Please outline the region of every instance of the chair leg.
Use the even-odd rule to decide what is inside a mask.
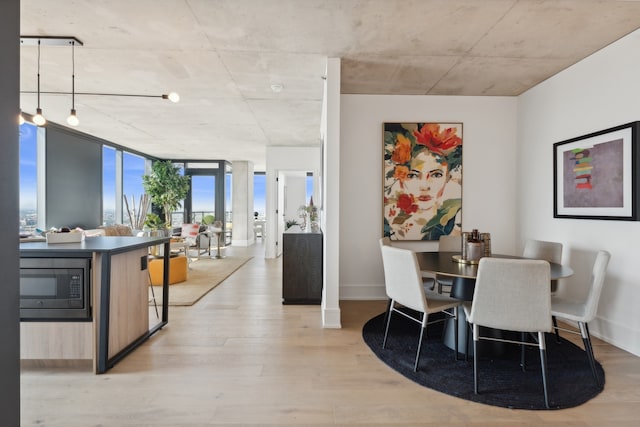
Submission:
[[[542,373],[543,385],[544,391],[545,407],[550,408],[548,396],[547,377],[547,372],[546,349],[546,344],[544,338],[544,332],[538,332],[538,337],[540,352],[540,357]]]
[[[526,372],[526,347],[524,343],[526,342],[527,337],[527,333],[523,332],[521,332],[521,340],[522,344],[520,344],[521,350],[521,360],[520,364],[523,372]]]
[[[556,316],[552,316],[553,328],[555,333],[556,341],[559,345],[561,342],[560,335],[558,325]]]
[[[478,326],[474,324],[473,327],[473,339],[474,361],[474,393],[478,395],[478,355],[477,351],[478,331]]]
[[[470,348],[469,341],[471,336],[469,333],[470,329],[472,328],[471,324],[467,322],[465,329],[465,362],[469,361],[468,360],[469,354],[469,346]],[[474,356],[475,358],[475,354],[474,352]]]
[[[388,299],[385,315],[383,322],[386,326],[392,303],[392,299]]]
[[[386,345],[387,336],[388,334],[391,317],[391,316],[393,309],[393,301],[391,298],[389,301],[387,314],[386,319],[386,324],[385,331],[382,348],[384,349]]]
[[[600,386],[600,382],[598,377],[596,368],[595,363],[595,359],[592,344],[590,339],[590,335],[587,324],[583,322],[579,322],[579,326],[585,349],[591,369],[595,382],[598,387]]]
[[[155,309],[156,315],[156,316],[159,320],[159,316],[157,303],[155,295],[155,293],[151,279],[151,275],[149,271],[148,272],[149,286],[151,289],[152,297]]]
[[[454,307],[454,326],[455,330],[454,333],[455,345],[454,343],[455,359],[456,361],[459,360],[458,352],[459,348],[459,342],[458,344],[459,335],[458,326],[459,311],[459,307]]]
[[[419,340],[414,367],[414,372],[417,372],[417,369],[421,350],[424,333],[426,329],[427,319],[427,314],[423,312],[423,319],[422,324],[420,330],[420,335]]]

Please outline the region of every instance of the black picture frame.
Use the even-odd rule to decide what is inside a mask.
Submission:
[[[640,164],[640,151],[637,146],[640,129],[640,120],[566,140],[553,144],[554,202],[554,218],[613,220],[635,221],[639,220],[637,206],[640,187],[637,169]]]

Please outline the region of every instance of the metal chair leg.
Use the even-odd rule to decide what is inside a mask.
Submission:
[[[522,332],[521,333],[521,340],[522,344],[520,344],[521,350],[521,359],[520,364],[523,372],[526,372],[526,347],[524,343],[526,342],[527,334],[528,333]]]
[[[420,330],[420,334],[418,346],[416,356],[414,367],[414,372],[417,372],[417,369],[421,350],[423,338],[426,327],[421,325]],[[428,315],[425,312],[423,315],[423,324],[427,325],[426,324],[426,319],[424,318]]]
[[[555,333],[556,341],[559,345],[561,342],[560,335],[558,326],[557,319],[555,316],[552,316],[553,328]]]
[[[387,320],[389,315],[392,301],[391,299],[388,299],[386,310],[385,312],[385,316],[383,322],[386,326],[387,323]]]
[[[596,368],[594,354],[592,344],[590,339],[590,335],[587,324],[579,321],[579,326],[585,349],[591,369],[595,382],[598,387],[601,385],[599,379]]]
[[[473,339],[474,361],[474,393],[478,395],[478,365],[477,340],[478,332],[477,330],[478,326],[474,324],[473,327]]]
[[[149,285],[151,289],[152,297],[155,309],[156,315],[156,316],[159,320],[159,318],[158,308],[156,300],[155,293],[151,279],[151,276],[149,271],[148,270]]]
[[[382,348],[384,349],[386,345],[387,336],[388,334],[391,316],[393,308],[393,300],[389,300],[389,308],[387,314],[386,324],[385,331]]]
[[[467,322],[465,329],[465,362],[469,361],[468,360],[469,354],[469,346],[470,348],[469,341],[472,335],[468,333],[472,328],[471,324]],[[475,358],[475,354],[474,352],[474,356]]]
[[[542,374],[544,393],[545,404],[546,408],[550,408],[548,396],[547,377],[546,346],[544,339],[544,332],[538,332],[538,338],[540,351],[540,355]]]
[[[458,326],[459,307],[454,307],[454,329],[455,327],[454,336],[455,342],[454,346],[455,354],[455,361],[459,360],[458,352],[459,348],[459,342],[458,344],[459,335]]]

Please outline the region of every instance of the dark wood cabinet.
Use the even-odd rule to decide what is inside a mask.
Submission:
[[[282,257],[283,273],[282,277],[283,283],[283,304],[320,304],[322,292],[322,239],[322,232],[315,232],[288,231],[283,234],[283,248]]]

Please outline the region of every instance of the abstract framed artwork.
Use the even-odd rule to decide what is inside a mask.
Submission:
[[[640,152],[637,147],[640,122],[636,121],[553,144],[554,154],[554,218],[563,218],[619,220],[638,220],[637,200],[640,189],[637,170]]]
[[[461,226],[462,192],[462,123],[420,123],[383,123],[383,235],[395,240],[438,240],[441,236],[460,232]]]

